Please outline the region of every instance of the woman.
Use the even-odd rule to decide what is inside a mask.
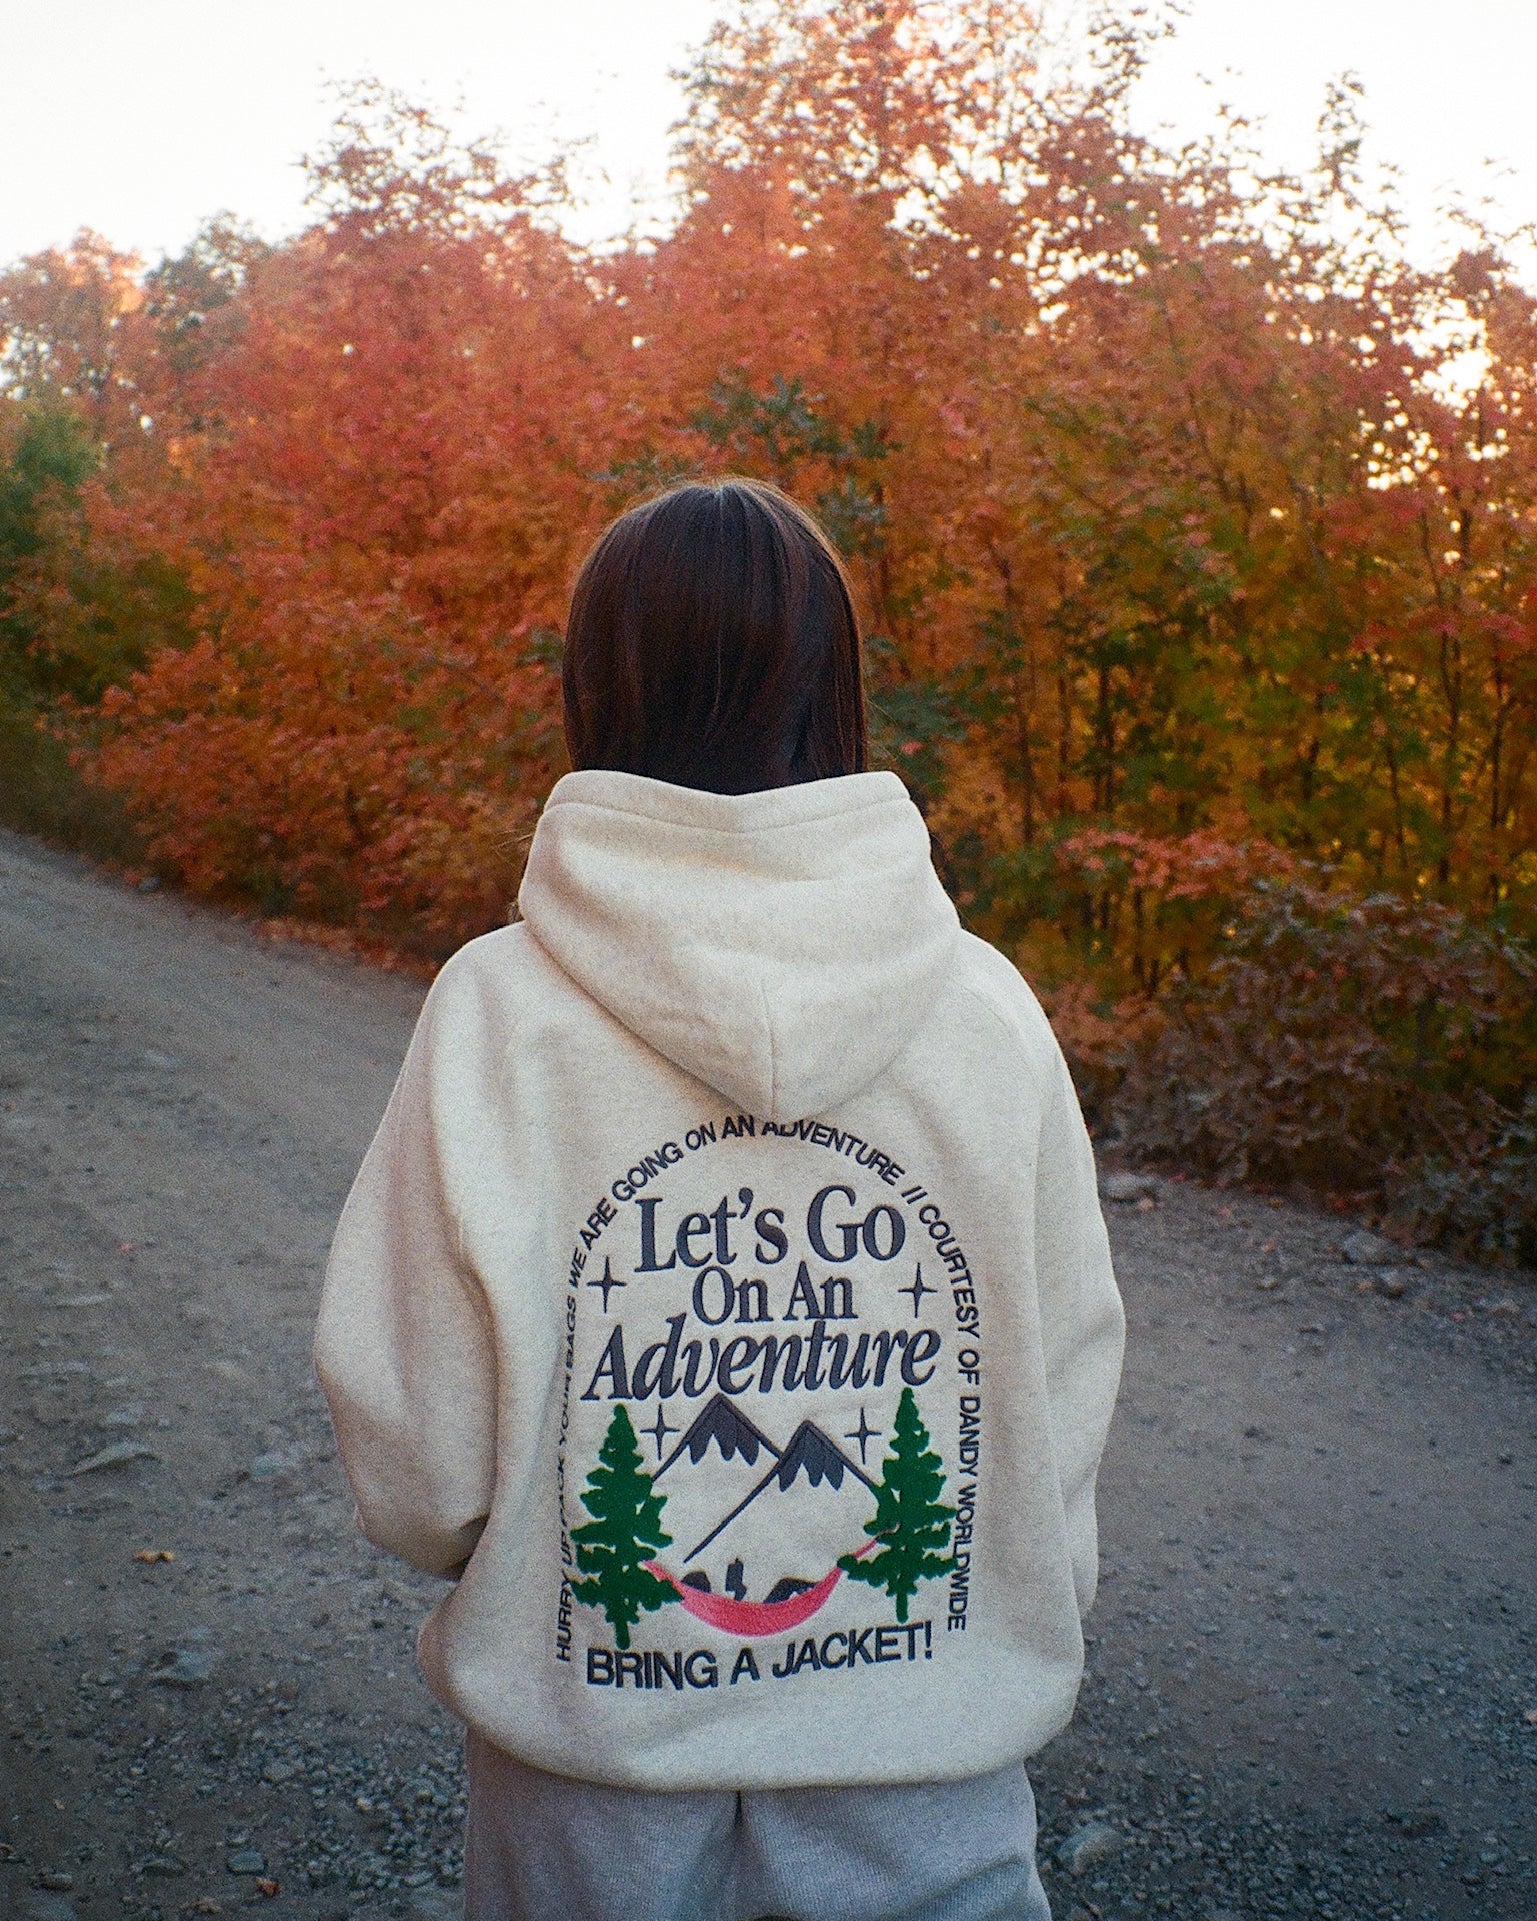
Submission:
[[[467,1723],[471,1788],[465,1907],[472,1921],[737,1921],[768,1912],[805,1921],[1045,1921],[1025,1760],[1071,1717],[1096,1574],[1094,1482],[1118,1378],[1123,1330],[1087,1139],[1066,1068],[1040,1007],[1006,958],[963,931],[933,871],[924,823],[894,773],[868,771],[858,630],[842,566],[813,520],[770,486],[730,479],[679,486],[621,516],[588,556],[574,591],[563,670],[570,773],[543,810],[520,893],[521,923],[468,944],[440,974],[336,1235],[322,1304],[316,1362],[368,1538],[455,1583],[422,1628],[419,1657],[431,1687]]]

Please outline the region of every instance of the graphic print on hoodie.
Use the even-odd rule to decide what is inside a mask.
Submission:
[[[963,931],[934,875],[925,824],[894,774],[871,773],[741,797],[699,793],[632,776],[588,771],[564,777],[540,817],[520,895],[522,922],[467,944],[440,972],[332,1243],[315,1356],[365,1533],[451,1585],[422,1627],[418,1658],[433,1693],[495,1745],[541,1769],[619,1785],[670,1788],[962,1779],[1025,1757],[1066,1723],[1083,1669],[1081,1618],[1095,1587],[1094,1480],[1119,1376],[1122,1324],[1087,1139],[1063,1058],[1036,1000],[1005,957]]]
[[[936,1655],[936,1628],[965,1627],[983,1405],[978,1310],[963,1250],[928,1190],[878,1144],[824,1122],[785,1123],[729,1110],[664,1143],[615,1176],[572,1248],[557,1478],[561,1494],[563,1591],[556,1608],[558,1659],[578,1655],[589,1683],[694,1686],[730,1656],[728,1681]],[[571,1599],[607,1622],[584,1621]]]

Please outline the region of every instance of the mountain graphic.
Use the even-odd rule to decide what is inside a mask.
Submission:
[[[687,1563],[696,1560],[712,1542],[771,1490],[790,1495],[802,1480],[812,1489],[825,1485],[839,1491],[849,1477],[873,1492],[874,1483],[814,1422],[803,1420],[780,1455],[750,1422],[744,1422],[754,1437],[777,1456],[768,1470],[750,1490],[684,1557]],[[723,1396],[716,1400],[738,1420],[746,1420]],[[688,1444],[686,1436],[678,1451]]]
[[[724,1461],[739,1458],[749,1466],[755,1464],[762,1452],[779,1461],[780,1452],[761,1430],[724,1395],[717,1393],[691,1424],[676,1447],[652,1477],[659,1481],[683,1454],[696,1466],[702,1462],[713,1444]]]

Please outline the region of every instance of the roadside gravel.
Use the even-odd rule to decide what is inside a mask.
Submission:
[[[412,981],[285,946],[163,896],[143,897],[19,838],[0,835],[0,1267],[8,1316],[0,1366],[0,1627],[8,1653],[0,1727],[0,1914],[22,1921],[99,1921],[255,1910],[278,1921],[456,1914],[464,1791],[455,1732],[414,1676],[410,1638],[435,1586],[358,1542],[306,1356],[318,1278],[333,1218],[392,1081],[422,990]],[[1046,1872],[1058,1921],[1171,1914],[1193,1921],[1300,1915],[1335,1921],[1530,1921],[1537,1915],[1537,1294],[1530,1276],[1491,1275],[1396,1253],[1347,1262],[1341,1245],[1361,1224],[1263,1198],[1162,1181],[1107,1207],[1132,1325],[1127,1382],[1102,1482],[1104,1581],[1078,1720],[1035,1764]]]

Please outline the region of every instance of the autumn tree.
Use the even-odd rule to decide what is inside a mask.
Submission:
[[[64,406],[10,401],[0,408],[0,688],[14,700],[43,678],[36,651],[42,636],[29,589],[46,560],[53,524],[76,504],[81,486],[97,465],[98,452],[78,415]]]
[[[174,459],[160,486],[139,502],[141,543],[172,555],[193,582],[202,618],[191,645],[162,653],[128,693],[110,700],[100,773],[131,793],[166,862],[203,891],[250,891],[271,911],[363,920],[416,947],[444,951],[470,926],[498,924],[516,887],[520,851],[551,769],[555,701],[546,640],[560,619],[564,585],[594,515],[601,442],[587,404],[570,405],[571,368],[601,351],[574,256],[538,216],[539,183],[502,177],[481,148],[458,148],[424,115],[387,95],[365,93],[310,165],[319,222],[290,248],[241,260],[238,283],[214,311],[197,285],[200,353],[179,372]],[[180,338],[189,319],[189,271],[157,285],[159,304]]]

